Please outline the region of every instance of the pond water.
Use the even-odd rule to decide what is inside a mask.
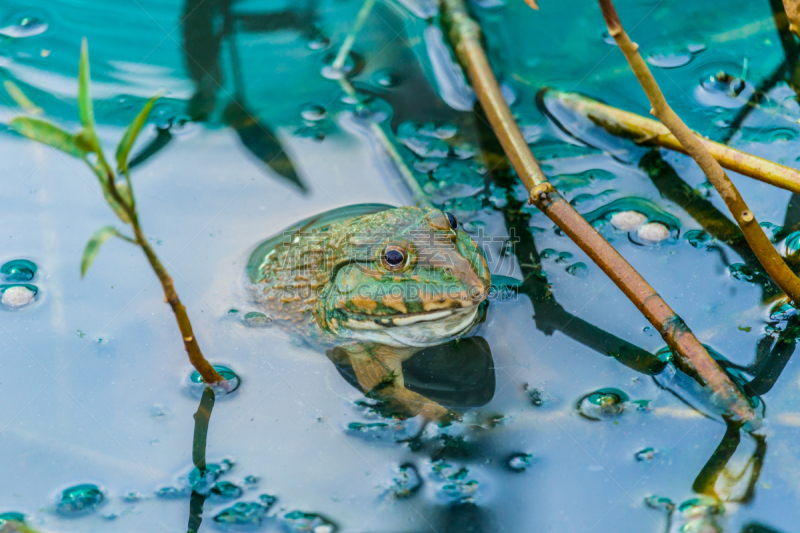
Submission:
[[[543,86],[579,92],[642,115],[650,108],[591,1],[541,1],[538,13],[521,2],[482,0],[470,5],[484,30],[490,58],[532,149],[553,181],[672,306],[700,338],[755,394],[765,421],[755,435],[729,429],[705,394],[672,367],[662,339],[586,255],[532,206],[504,162],[460,72],[454,67],[429,1],[377,1],[343,66],[365,106],[345,94],[330,66],[362,6],[359,0],[206,1],[9,0],[0,5],[0,72],[49,117],[71,131],[78,129],[77,70],[81,37],[89,39],[98,134],[109,151],[148,97],[164,90],[136,146],[132,175],[143,228],[174,279],[206,357],[239,375],[237,391],[217,398],[208,423],[205,474],[194,470],[195,414],[203,405],[174,320],[141,250],[119,240],[108,241],[82,281],[79,260],[93,231],[116,221],[91,173],[82,162],[1,128],[0,264],[26,259],[2,269],[4,297],[0,312],[0,521],[17,517],[45,531],[178,531],[201,522],[200,529],[316,532],[673,531],[796,532],[800,491],[800,368],[793,358],[798,320],[731,233],[727,208],[689,158],[667,151],[656,152],[607,135],[538,93]],[[255,245],[295,222],[326,210],[362,203],[413,204],[415,200],[375,131],[377,123],[432,203],[451,212],[484,247],[493,275],[526,280],[490,301],[478,335],[455,349],[425,352],[404,363],[406,385],[464,414],[460,420],[443,426],[390,418],[361,390],[347,368],[273,325],[245,292],[245,267]],[[786,79],[785,50],[797,54],[795,41],[781,41],[768,0],[684,3],[676,0],[618,0],[618,10],[676,111],[699,133],[788,166],[798,167],[800,108]],[[797,252],[799,216],[791,193],[733,174],[737,186],[781,252]],[[21,112],[5,85],[0,102],[3,124]],[[751,113],[742,113],[755,90],[768,93]],[[616,217],[632,209],[644,217]]]

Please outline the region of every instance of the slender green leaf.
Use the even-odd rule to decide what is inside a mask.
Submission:
[[[84,277],[89,268],[96,257],[102,244],[112,237],[120,235],[116,229],[112,226],[105,226],[94,233],[87,244],[84,251],[81,262],[81,277]]]
[[[86,129],[93,132],[93,110],[90,92],[90,72],[87,40],[84,36],[81,46],[81,52],[79,66],[79,91],[78,96],[79,114],[81,122]]]
[[[49,122],[43,120],[26,117],[16,117],[8,125],[22,135],[31,139],[54,147],[64,152],[79,158],[85,158],[88,152],[77,142],[76,137],[63,130],[57,126]]]
[[[128,171],[128,157],[137,137],[141,130],[156,100],[161,97],[159,93],[148,101],[133,121],[128,126],[117,148],[116,154],[116,158],[119,171],[124,173]]]

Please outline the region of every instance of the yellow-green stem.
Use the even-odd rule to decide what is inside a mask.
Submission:
[[[191,323],[185,307],[180,300],[175,290],[173,280],[150,245],[140,226],[137,213],[134,206],[128,204],[121,196],[116,188],[113,172],[103,158],[99,160],[105,169],[108,182],[109,191],[114,200],[118,202],[129,217],[134,236],[135,243],[141,248],[162,286],[165,302],[170,305],[177,321],[190,362],[202,377],[205,383],[215,383],[224,381],[224,379],[205,358],[194,335]]]
[[[686,149],[666,127],[658,121],[616,108],[575,93],[565,93],[552,89],[546,89],[544,99],[554,98],[571,109],[585,116],[595,124],[605,129],[610,133],[631,139],[638,144],[661,147],[685,153]],[[696,137],[719,163],[724,168],[780,188],[800,194],[800,172],[796,170],[704,138],[695,133]]]

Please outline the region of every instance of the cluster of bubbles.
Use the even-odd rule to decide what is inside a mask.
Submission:
[[[39,291],[38,287],[33,282],[35,279],[38,269],[36,264],[31,261],[24,259],[17,259],[5,263],[0,269],[0,303],[4,308],[13,310],[27,307],[35,301]]]
[[[631,241],[640,245],[655,245],[676,239],[680,230],[680,224],[677,218],[666,212],[651,200],[635,197],[626,197],[614,200],[584,215],[587,221],[600,230],[609,224],[616,232],[626,232]]]
[[[573,255],[570,251],[559,252],[550,248],[546,248],[540,253],[540,257],[543,259],[553,258],[556,263],[569,263]],[[566,272],[571,275],[578,277],[587,277],[590,268],[583,262],[574,262],[565,267]]]
[[[475,503],[480,486],[480,481],[470,477],[470,470],[465,466],[458,467],[441,460],[432,463],[430,469],[430,476],[432,481],[437,484],[436,493],[439,499],[448,504],[455,505],[469,503]]]

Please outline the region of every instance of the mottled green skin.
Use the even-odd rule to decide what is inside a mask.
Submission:
[[[485,260],[473,240],[462,230],[452,230],[446,217],[440,210],[376,205],[359,205],[324,213],[296,224],[280,235],[263,243],[253,252],[248,265],[248,276],[256,299],[276,322],[291,329],[313,344],[338,345],[348,341],[357,342],[383,328],[401,328],[410,320],[434,318],[446,311],[461,310],[463,315],[486,298],[490,285],[490,275]],[[385,247],[390,244],[401,246],[409,252],[408,267],[393,273],[381,261]],[[432,344],[449,340],[444,331],[441,339],[430,339]]]

